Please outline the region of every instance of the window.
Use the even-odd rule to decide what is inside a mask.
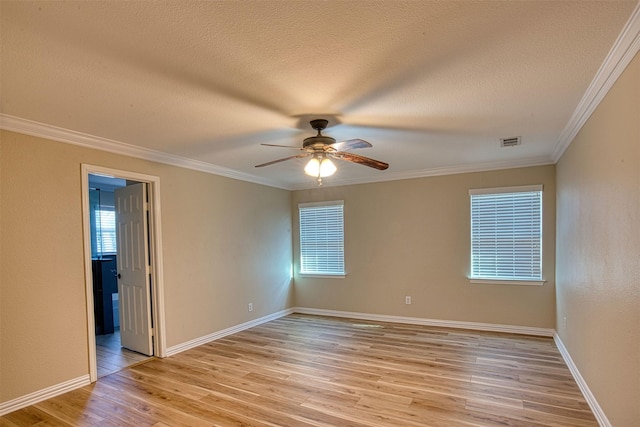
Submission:
[[[471,206],[471,281],[512,281],[516,283],[526,281],[542,283],[541,255],[542,247],[542,186],[509,187],[507,188],[470,190]]]
[[[99,254],[109,254],[116,253],[116,236],[115,213],[113,208],[110,209],[103,206],[101,209],[96,209],[95,213],[96,229],[96,243]]]
[[[335,201],[333,202],[311,203],[299,204],[300,232],[300,246],[301,274],[336,276],[345,276],[344,261],[344,234],[343,201]]]

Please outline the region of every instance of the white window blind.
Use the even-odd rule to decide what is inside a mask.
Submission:
[[[115,213],[114,208],[108,209],[110,208],[105,209],[103,205],[102,209],[96,209],[95,213],[96,227],[96,243],[99,254],[116,253],[116,236]]]
[[[344,231],[343,200],[324,203],[308,203],[299,205],[300,230],[300,248],[301,274],[326,275],[345,275],[344,260]]]
[[[527,280],[538,281],[542,280],[541,256],[542,246],[542,186],[528,186],[494,189],[470,190],[471,206],[471,279],[518,280]]]

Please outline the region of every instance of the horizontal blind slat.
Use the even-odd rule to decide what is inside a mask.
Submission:
[[[314,274],[344,274],[344,233],[343,204],[330,201],[328,205],[299,206],[300,232],[301,273]]]
[[[541,216],[542,191],[487,194],[471,194],[471,217],[472,277],[512,279],[541,279],[541,241],[542,237]]]
[[[117,250],[116,241],[115,209],[104,208],[95,210],[96,234],[96,242],[97,248],[100,253],[116,253]]]

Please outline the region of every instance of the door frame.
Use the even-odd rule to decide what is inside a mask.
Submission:
[[[87,328],[90,382],[97,382],[97,366],[95,326],[92,264],[89,201],[89,174],[99,175],[141,182],[148,184],[149,210],[149,252],[151,256],[151,269],[152,281],[151,285],[152,299],[151,298],[154,344],[154,357],[166,357],[164,286],[162,250],[162,241],[160,191],[160,177],[94,165],[81,164],[82,211],[85,275],[85,285],[87,316]]]

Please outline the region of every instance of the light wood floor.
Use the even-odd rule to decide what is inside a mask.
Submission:
[[[551,339],[503,334],[297,315],[285,317],[164,359],[153,359],[102,378],[96,383],[2,417],[0,426],[66,425],[149,426],[403,426],[598,426],[596,421]]]
[[[98,378],[117,372],[127,367],[148,359],[148,357],[144,355],[125,349],[121,347],[120,333],[117,329],[114,334],[102,335],[96,335],[96,344],[97,372]]]

